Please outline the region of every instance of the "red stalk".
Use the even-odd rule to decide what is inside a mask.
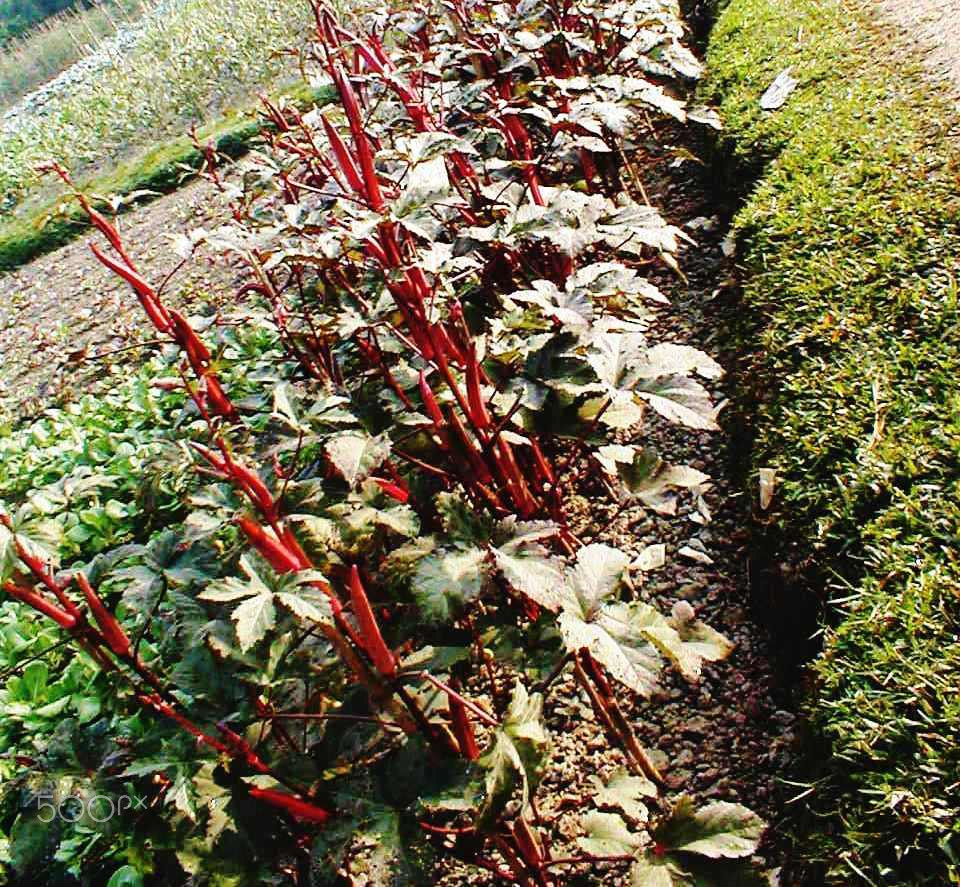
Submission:
[[[555,475],[549,462],[546,458],[538,442],[535,438],[530,438],[530,443],[533,453],[535,462],[540,473],[543,479],[552,486],[556,484]]]
[[[301,546],[295,535],[289,526],[284,526],[281,533],[281,541],[300,563],[302,569],[310,569],[313,565]],[[321,586],[330,594],[329,585],[324,581]]]
[[[76,627],[78,620],[73,616],[62,610],[44,598],[35,590],[24,588],[15,584],[12,580],[7,580],[3,586],[4,590],[14,598],[26,604],[54,621],[64,629],[71,630]]]
[[[350,576],[350,592],[353,611],[365,649],[378,671],[389,678],[396,675],[396,660],[383,638],[361,581],[358,567],[352,564]]]
[[[449,423],[456,436],[459,440],[464,450],[470,466],[475,475],[475,479],[480,483],[490,485],[493,481],[493,477],[490,471],[467,432],[460,418],[452,407],[449,410]]]
[[[206,386],[206,393],[208,401],[214,413],[226,419],[232,419],[236,417],[237,413],[235,408],[225,393],[217,377],[211,374],[207,374],[202,377]]]
[[[129,658],[131,654],[131,647],[129,639],[116,618],[105,606],[100,598],[93,589],[84,573],[78,571],[75,576],[77,582],[84,594],[88,605],[108,644],[113,652],[121,658]]]
[[[343,69],[338,65],[334,65],[332,74],[345,110],[358,157],[366,194],[370,207],[376,212],[382,212],[384,204],[375,167],[370,143],[364,130],[362,115],[356,95]]]
[[[479,755],[479,748],[477,743],[473,726],[463,702],[452,696],[448,696],[448,707],[450,712],[453,732],[459,746],[461,754],[469,760],[475,760]]]
[[[323,114],[321,117],[324,128],[338,165],[346,178],[349,185],[357,194],[363,195],[365,191],[363,181],[355,163],[346,146],[335,129]]]
[[[106,267],[128,282],[134,290],[145,311],[156,329],[161,332],[170,333],[171,325],[169,314],[159,302],[153,289],[135,270],[128,266],[117,262],[103,253],[96,244],[91,243],[90,247],[96,258]]]
[[[271,535],[252,518],[247,515],[241,515],[237,520],[238,525],[253,546],[278,573],[299,572],[302,568],[299,558],[289,550],[287,546]]]
[[[391,497],[401,503],[406,503],[409,498],[409,491],[395,483],[382,478],[372,478],[384,492]]]
[[[436,398],[426,379],[424,371],[420,371],[419,378],[419,387],[422,399],[428,415],[438,432],[446,425],[445,421]]]
[[[501,436],[497,436],[496,442],[499,467],[503,473],[509,490],[516,506],[523,517],[529,517],[536,509],[536,505],[520,472],[511,445]]]
[[[232,753],[243,758],[251,767],[261,773],[268,774],[271,770],[243,737],[234,732],[224,724],[220,723],[216,726],[223,736]]]
[[[270,789],[262,789],[254,787],[249,789],[250,796],[287,812],[297,818],[323,825],[333,817],[332,812],[303,800],[294,795]]]
[[[40,559],[29,552],[19,539],[14,537],[15,546],[18,556],[27,566],[36,578],[40,580],[44,586],[56,596],[60,604],[66,612],[78,620],[81,618],[81,612],[65,593],[63,588],[58,584],[48,568]]]
[[[205,733],[191,721],[175,709],[156,694],[138,694],[138,699],[144,704],[176,723],[182,728],[202,742],[210,746],[220,753],[230,755],[230,749],[224,744],[215,738]]]
[[[466,378],[468,403],[470,408],[471,418],[475,426],[480,429],[487,429],[491,424],[491,419],[481,392],[479,363],[474,342],[469,342],[466,362]]]
[[[211,361],[211,354],[202,341],[184,317],[177,311],[169,311],[173,336],[185,352],[193,370],[199,377],[204,374],[206,366]]]
[[[224,461],[228,472],[263,515],[268,522],[273,523],[277,517],[277,507],[272,495],[257,473],[234,461],[229,455],[225,455]]]

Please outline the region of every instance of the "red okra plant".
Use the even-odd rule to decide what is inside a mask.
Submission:
[[[627,694],[649,697],[666,661],[692,682],[731,645],[683,604],[668,616],[628,592],[630,572],[647,566],[608,544],[582,544],[568,521],[567,501],[587,471],[598,471],[612,495],[670,515],[680,494],[701,495],[707,476],[656,457],[643,434],[647,411],[692,429],[714,429],[717,412],[700,380],[721,374],[715,361],[689,346],[650,340],[650,318],[667,301],[642,272],[658,262],[674,268],[680,232],[648,204],[630,150],[659,114],[686,121],[689,112],[666,89],[673,80],[697,74],[672,2],[493,3],[459,1],[342,19],[320,4],[304,66],[337,100],[307,113],[269,103],[270,141],[245,167],[251,192],[235,202],[232,225],[198,238],[242,258],[247,277],[238,295],[263,301],[277,355],[256,396],[233,396],[237,332],[206,338],[141,275],[114,226],[78,195],[109,249],[92,246],[96,258],[128,282],[158,334],[168,339],[190,406],[189,450],[201,479],[173,549],[216,551],[220,570],[166,573],[148,547],[119,551],[98,573],[101,591],[81,569],[68,581],[55,572],[57,552],[31,542],[29,513],[5,519],[8,593],[59,625],[103,667],[122,674],[131,700],[195,740],[195,768],[169,787],[172,796],[227,798],[228,811],[256,801],[281,815],[296,849],[346,874],[388,858],[400,883],[428,883],[444,854],[484,869],[498,880],[527,885],[562,884],[565,870],[607,862],[630,864],[632,883],[689,883],[699,871],[697,857],[738,859],[754,852],[762,825],[746,808],[720,802],[696,810],[688,799],[659,799],[664,778],[636,738],[623,704]],[[597,790],[597,808],[586,812],[579,853],[559,853],[535,797],[551,759],[543,709],[567,668],[628,768]],[[156,634],[155,615],[170,611],[170,584],[198,650],[173,667],[159,650],[142,657],[130,637]],[[193,873],[215,870],[224,834],[241,821],[194,810]],[[144,574],[165,576],[148,611],[118,617],[105,594]],[[506,631],[523,631],[552,658],[533,688],[522,648],[505,657],[488,641]],[[217,712],[211,680],[231,683],[231,707]]]

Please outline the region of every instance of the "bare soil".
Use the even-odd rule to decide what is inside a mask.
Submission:
[[[92,235],[78,237],[75,241],[0,278],[0,419],[5,413],[19,419],[34,415],[57,399],[80,393],[91,380],[105,373],[118,350],[150,340],[152,331],[129,287],[97,262],[89,248]],[[181,261],[173,249],[171,236],[200,227],[211,229],[225,223],[228,211],[213,184],[199,178],[171,194],[121,215],[118,226],[133,258],[148,281],[158,285]],[[232,291],[232,270],[201,251],[195,259],[185,264],[171,283],[167,301],[189,311],[206,312]]]

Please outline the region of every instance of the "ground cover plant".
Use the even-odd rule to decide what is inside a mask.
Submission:
[[[267,102],[271,144],[248,161],[230,227],[181,237],[184,254],[201,238],[231,254],[245,270],[236,315],[191,319],[168,307],[163,284],[142,277],[115,226],[78,191],[76,197],[99,234],[93,255],[127,282],[168,350],[115,396],[145,415],[143,424],[121,423],[98,456],[84,418],[66,411],[20,432],[0,514],[3,587],[9,599],[4,652],[16,672],[4,689],[7,786],[2,815],[12,876],[33,879],[53,859],[62,874],[128,883],[192,878],[207,883],[430,883],[455,860],[507,883],[541,885],[614,878],[636,884],[746,883],[764,824],[742,805],[718,800],[699,806],[666,781],[623,713],[626,696],[648,697],[668,664],[692,682],[731,647],[682,600],[666,615],[645,600],[634,578],[663,556],[657,545],[636,560],[610,545],[581,542],[568,525],[568,499],[585,472],[599,475],[610,492],[670,515],[679,496],[698,496],[708,477],[689,466],[665,463],[643,435],[648,411],[684,428],[714,429],[717,411],[704,384],[722,371],[706,353],[653,337],[650,319],[666,300],[643,272],[658,263],[675,269],[679,232],[648,204],[629,150],[654,115],[713,121],[708,111],[690,111],[664,87],[699,73],[672,3],[456,3],[341,18],[318,4],[306,67],[313,84],[330,83],[336,108]],[[543,712],[569,669],[606,740],[621,747],[626,766],[581,799],[581,833],[565,843],[539,814],[536,791],[551,763]],[[73,823],[40,817],[35,800],[56,782],[80,812]],[[106,794],[143,802],[134,820],[98,820]],[[31,448],[26,435],[55,435],[63,446]]]
[[[740,171],[766,163],[759,183],[735,219],[746,281],[735,334],[752,355],[749,412],[759,408],[752,469],[774,468],[778,477],[773,508],[759,522],[767,570],[785,587],[772,609],[795,614],[791,601],[827,588],[826,631],[808,711],[820,740],[795,809],[811,813],[797,851],[815,862],[810,879],[841,884],[946,884],[957,880],[960,767],[958,693],[958,454],[956,377],[960,364],[957,289],[960,219],[955,109],[926,84],[919,62],[901,57],[862,5],[834,2],[730,0],[711,36],[705,96],[722,104],[728,149]],[[795,95],[775,114],[760,110],[759,96],[788,64],[800,82]]]

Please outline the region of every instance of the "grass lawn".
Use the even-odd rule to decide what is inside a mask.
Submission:
[[[765,514],[757,546],[770,552],[767,567],[786,581],[781,606],[789,613],[792,595],[822,594],[826,619],[807,710],[819,743],[810,760],[810,793],[793,807],[805,825],[798,849],[812,864],[812,884],[957,884],[960,841],[960,322],[957,279],[960,274],[960,152],[955,111],[925,79],[919,63],[905,57],[858,3],[838,0],[728,0],[711,35],[704,98],[720,105],[727,129],[721,146],[739,173],[760,176],[734,220],[743,270],[743,298],[736,334],[751,354],[744,408],[755,411],[753,467],[775,467],[779,478],[773,520]],[[787,65],[801,82],[783,109],[761,112],[758,97]]]

